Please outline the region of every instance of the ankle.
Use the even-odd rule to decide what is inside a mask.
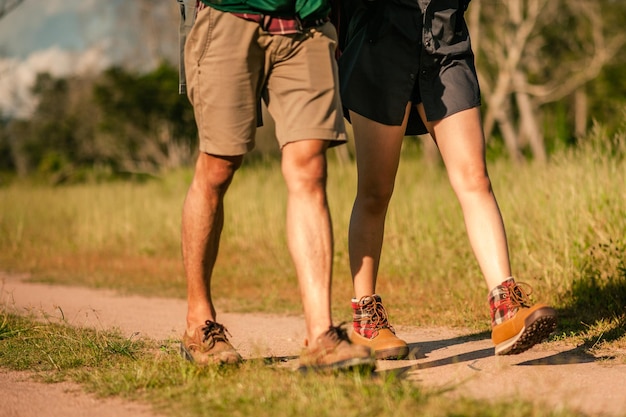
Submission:
[[[353,313],[353,326],[354,332],[366,338],[372,339],[377,336],[380,328],[390,327],[388,323],[387,313],[382,304],[382,300],[380,296],[376,294],[363,296],[359,299],[353,298],[351,302]]]
[[[191,337],[198,328],[206,326],[208,322],[215,322],[214,317],[200,316],[192,316],[194,317],[188,315],[186,323],[186,333]]]
[[[509,277],[499,285],[494,288],[489,292],[488,299],[490,310],[492,323],[492,327],[500,324],[514,317],[520,308],[527,308],[532,306],[530,296],[532,289],[529,285],[521,282],[516,282],[513,277]]]

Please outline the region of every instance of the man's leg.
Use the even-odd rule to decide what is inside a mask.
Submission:
[[[283,148],[282,170],[287,186],[288,193],[287,210],[287,233],[289,250],[293,260],[298,278],[305,317],[307,336],[306,348],[300,356],[300,369],[332,370],[358,368],[375,369],[375,361],[370,348],[351,344],[344,329],[332,325],[331,310],[330,312],[333,247],[332,227],[326,192],[327,170],[326,150],[328,142],[320,140],[303,140],[286,144]]]
[[[330,309],[330,292],[332,268],[333,244],[331,221],[326,192],[327,169],[326,162],[326,142],[318,140],[305,140],[289,143],[283,147],[282,170],[288,190],[287,213],[287,235],[289,248],[298,277],[306,322],[306,327],[308,340],[313,341],[332,325]]]
[[[193,179],[184,202],[182,218],[182,246],[183,260],[187,281],[187,296],[188,302],[187,321],[184,342],[189,338],[187,345],[191,345],[187,355],[188,359],[203,363],[211,360],[206,358],[207,354],[213,355],[203,345],[211,332],[211,337],[216,336],[221,344],[218,349],[223,352],[215,358],[217,362],[231,362],[237,359],[223,334],[225,330],[215,327],[216,313],[211,296],[211,277],[217,256],[224,217],[223,199],[235,173],[242,161],[243,156],[227,157],[214,156],[201,152],[198,158]]]

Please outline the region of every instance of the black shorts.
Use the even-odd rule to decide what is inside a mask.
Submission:
[[[377,122],[389,125],[400,125],[404,118],[407,103],[423,103],[428,121],[439,120],[463,110],[480,106],[480,93],[468,31],[463,16],[463,8],[457,8],[459,1],[436,1],[429,5],[426,15],[431,17],[427,20],[419,8],[401,4],[401,1],[383,0],[372,2],[355,2],[356,6],[350,11],[350,23],[339,61],[340,85],[343,104],[345,108]],[[407,135],[422,134],[427,131],[417,113],[412,111],[407,129]]]

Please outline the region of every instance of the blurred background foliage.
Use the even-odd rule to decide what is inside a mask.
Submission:
[[[537,0],[472,0],[466,16],[471,31],[483,96],[483,110],[489,159],[506,158],[517,164],[530,161],[548,162],[555,150],[576,146],[594,125],[602,125],[609,137],[618,129],[626,110],[626,32],[619,30],[626,22],[626,2],[618,0],[580,0],[576,2]],[[178,63],[161,52],[158,42],[177,42],[178,9],[175,1],[154,3],[142,0],[136,5],[143,8],[139,29],[147,41],[136,47],[155,64],[147,66],[119,65],[89,76],[56,77],[46,73],[39,74],[32,88],[36,104],[31,115],[18,117],[0,113],[0,183],[17,176],[38,178],[52,184],[121,178],[146,178],[164,171],[193,164],[197,142],[193,111],[186,96],[177,95]],[[278,151],[274,141],[271,119],[265,114],[266,127],[260,131],[257,147],[249,159],[277,158]],[[428,141],[416,140],[426,159],[436,157]],[[353,150],[351,144],[335,152],[340,159],[352,159]],[[19,6],[20,1],[4,1],[5,13]],[[125,8],[120,8],[120,25],[124,24]]]

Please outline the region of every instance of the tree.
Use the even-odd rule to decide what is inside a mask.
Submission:
[[[177,94],[178,76],[177,71],[168,64],[162,64],[150,73],[140,75],[118,68],[113,68],[105,72],[95,87],[94,92],[95,103],[101,111],[102,118],[98,128],[100,133],[110,136],[119,144],[124,143],[123,151],[118,160],[122,168],[129,171],[136,170],[149,171],[159,167],[166,168],[178,167],[189,162],[195,150],[197,132],[192,110],[187,98]]]
[[[92,81],[79,79],[56,78],[46,73],[38,75],[32,90],[37,99],[37,105],[33,114],[29,120],[12,120],[10,124],[10,143],[14,162],[20,174],[27,174],[35,171],[47,175],[51,174],[65,176],[80,167],[93,164],[95,156],[90,150],[93,146],[93,126],[94,112],[87,103],[89,90],[85,88]]]
[[[10,12],[22,3],[25,0],[0,0],[0,19]]]
[[[97,77],[79,77],[57,78],[47,74],[39,74],[33,88],[37,103],[34,113],[28,120],[12,120],[0,125],[0,150],[7,149],[7,159],[0,159],[0,169],[16,169],[21,176],[35,172],[50,178],[50,182],[79,181],[96,167],[107,175],[150,174],[165,168],[176,168],[190,163],[197,149],[197,132],[192,109],[186,96],[177,95],[178,78],[176,69],[169,65],[163,64],[151,72],[141,74],[127,71],[121,68],[112,68]]]
[[[118,35],[113,41],[115,50],[122,55],[116,58],[122,63],[126,69],[138,69],[142,71],[151,71],[164,61],[177,65],[179,54],[178,32],[179,20],[179,8],[176,1],[133,0],[129,1],[117,2],[114,11],[116,17],[115,24]]]
[[[587,105],[581,93],[584,86],[599,75],[601,71],[625,43],[626,37],[622,32],[613,30],[607,22],[609,18],[607,10],[623,7],[620,3],[603,0],[552,1],[548,0],[473,0],[469,9],[468,22],[472,33],[482,91],[486,102],[485,129],[487,137],[491,136],[497,127],[513,160],[521,161],[523,148],[529,147],[534,158],[544,162],[547,158],[542,126],[542,110],[546,104],[553,103],[578,92],[578,109],[575,113],[579,119],[587,119],[587,113],[580,108]],[[576,124],[580,127],[586,125],[586,121],[577,120]]]

